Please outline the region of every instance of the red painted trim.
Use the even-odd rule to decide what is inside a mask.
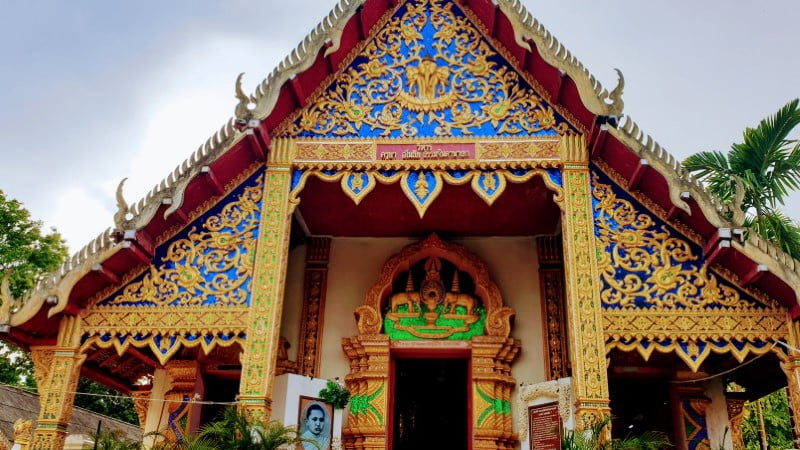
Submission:
[[[212,170],[211,166],[205,166],[201,168],[201,172],[204,176],[206,180],[211,187],[213,192],[218,196],[222,195],[224,191],[218,179]]]
[[[640,159],[639,163],[627,183],[628,190],[636,190],[643,178],[649,166],[649,162],[645,159]]]
[[[302,107],[306,107],[305,95],[304,90],[298,77],[294,76],[289,78],[289,82],[293,93],[301,108]]]
[[[120,280],[118,276],[110,270],[99,263],[95,263],[92,268],[92,271],[99,275],[102,279],[113,285],[119,284]]]

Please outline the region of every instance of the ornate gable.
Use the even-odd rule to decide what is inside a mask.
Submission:
[[[350,55],[351,62],[313,96],[308,106],[291,116],[276,132],[277,136],[299,138],[349,138],[516,137],[549,137],[574,133],[574,128],[537,93],[534,80],[522,76],[503,55],[505,51],[491,43],[469,15],[455,3],[438,0],[413,0],[404,3],[385,19],[384,25]]]
[[[688,229],[680,230],[666,223],[633,196],[596,169],[592,181],[594,221],[601,286],[600,298],[602,306],[607,349],[636,350],[647,360],[654,351],[675,353],[693,370],[697,370],[711,353],[729,353],[742,362],[749,354],[762,354],[773,349],[775,339],[787,335],[786,310],[766,295],[752,288],[746,291],[736,285],[739,280],[724,268],[714,266],[699,244],[701,238]]]

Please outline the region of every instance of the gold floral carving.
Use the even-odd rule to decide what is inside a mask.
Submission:
[[[793,431],[795,436],[800,436],[800,352],[794,349],[800,348],[800,321],[792,320],[787,313],[787,327],[789,330],[787,342],[793,348],[787,349],[788,355],[782,358],[781,367],[787,379],[787,397],[792,417]]]
[[[742,427],[744,420],[744,410],[746,399],[744,398],[735,398],[731,396],[731,393],[728,393],[726,399],[727,412],[730,423],[731,437],[731,441],[733,446],[733,450],[746,450],[743,436]]]
[[[54,354],[52,347],[43,347],[33,346],[30,353],[34,368],[34,376],[36,384],[40,390],[46,385],[49,375],[49,371],[52,365]]]
[[[608,286],[602,290],[601,298],[604,304],[612,306],[632,306],[638,302],[653,306],[700,308],[712,305],[732,307],[744,307],[751,304],[740,298],[738,291],[732,287],[720,283],[717,277],[709,272],[705,264],[698,268],[691,266],[687,268],[683,263],[690,263],[699,259],[688,242],[676,236],[665,226],[658,228],[650,215],[639,212],[632,203],[617,196],[610,185],[595,180],[593,191],[599,213],[596,222],[601,248],[599,265],[601,279]],[[619,269],[625,270],[625,276],[618,280],[614,272]]]
[[[645,310],[631,307],[616,309],[607,309],[603,311],[604,330],[607,337],[615,340],[637,338],[644,339],[725,340],[775,340],[785,337],[787,333],[785,321],[786,312],[777,308],[771,309],[741,306],[732,308],[704,310],[691,310],[662,307],[649,308]]]
[[[544,349],[546,378],[552,380],[569,377],[571,373],[568,348],[566,311],[565,306],[565,295],[563,257],[563,252],[560,236],[544,236],[537,238],[536,242],[539,265],[539,273],[545,334]]]
[[[167,439],[173,441],[181,440],[184,436],[197,431],[192,429],[193,415],[198,412],[192,402],[195,398],[195,388],[199,372],[198,361],[182,360],[171,360],[165,366],[171,380],[170,390],[165,395],[169,419],[167,426]]]
[[[28,450],[32,436],[33,421],[31,420],[18,419],[14,422],[13,429],[14,433],[13,438],[15,444],[19,444],[21,450]],[[9,446],[10,450],[13,447]]]
[[[262,196],[262,178],[259,178],[256,186],[245,188],[239,199],[224,206],[221,212],[206,219],[201,230],[191,227],[186,238],[177,240],[170,244],[162,261],[163,265],[159,267],[152,265],[142,279],[125,287],[122,293],[102,304],[106,306],[115,305],[179,306],[221,305],[246,305],[248,290],[246,284],[250,279],[258,220],[259,206]]]
[[[470,357],[473,407],[472,415],[474,439],[473,448],[480,449],[515,449],[519,440],[513,432],[513,416],[511,412],[511,394],[517,381],[511,376],[511,365],[521,348],[521,342],[516,339],[505,338],[498,336],[477,336],[472,338],[471,345],[472,349]]]
[[[577,426],[582,429],[600,421],[610,413],[609,402],[609,391],[607,377],[599,278],[597,259],[597,243],[595,239],[590,180],[585,139],[581,137],[567,137],[562,140],[562,157],[565,161],[562,175],[564,194],[562,220],[565,254],[565,275],[567,290],[567,314],[569,326],[569,348],[573,350],[571,356],[572,374],[575,393]]]
[[[520,77],[515,71],[495,63],[498,54],[481,35],[469,19],[455,13],[453,3],[436,0],[425,0],[418,2],[407,2],[402,17],[393,17],[373,37],[359,53],[366,61],[339,74],[326,91],[298,116],[279,131],[279,136],[298,136],[304,133],[320,136],[357,136],[364,125],[384,135],[417,136],[422,125],[435,125],[435,136],[452,136],[454,128],[466,135],[475,134],[484,124],[491,124],[495,134],[531,134],[546,130],[562,135],[568,133],[569,128],[565,121],[557,124],[554,111],[530,88],[523,88]],[[424,27],[432,27],[435,31],[432,53],[427,52],[423,36]]]
[[[381,449],[388,448],[386,440],[386,426],[388,415],[388,409],[390,365],[390,352],[388,335],[374,335],[372,336],[359,336],[343,339],[342,346],[345,353],[350,362],[350,373],[344,378],[351,395],[351,401],[349,407],[347,425],[343,430],[344,449]]]
[[[611,340],[606,345],[606,349],[609,353],[614,348],[625,352],[636,351],[647,361],[655,351],[662,353],[673,353],[686,363],[693,372],[697,372],[704,361],[712,354],[725,354],[733,356],[740,362],[744,361],[747,356],[754,355],[761,355],[773,351],[773,345],[754,344],[750,342],[744,342],[737,345],[725,341],[713,342],[693,340],[677,340],[663,341],[634,338],[630,340],[622,341]]]
[[[477,150],[476,155],[479,160],[492,160],[496,161],[513,160],[550,159],[559,159],[560,140],[556,139],[548,140],[541,139],[536,141],[481,141],[476,144]]]
[[[451,261],[462,271],[466,272],[474,281],[476,295],[482,299],[487,314],[486,335],[504,337],[509,337],[511,328],[510,320],[514,313],[513,309],[503,305],[501,294],[495,283],[490,279],[488,269],[481,259],[462,246],[442,241],[436,234],[432,234],[426,240],[408,246],[387,260],[382,269],[378,281],[368,290],[364,304],[356,309],[359,335],[379,335],[383,324],[382,317],[382,302],[392,293],[392,283],[402,271],[407,271],[415,263],[432,255]]]
[[[298,352],[299,375],[316,376],[319,370],[320,356],[319,348],[321,344],[322,338],[324,311],[327,286],[327,267],[330,249],[330,238],[322,237],[313,237],[309,242],[306,252],[304,299],[300,332],[300,346]]]
[[[52,351],[53,355],[44,385],[39,387],[40,397],[40,409],[36,428],[30,448],[38,450],[46,450],[63,447],[67,433],[67,427],[71,417],[74,399],[81,366],[86,356],[81,354],[78,348],[81,335],[81,327],[80,318],[73,316],[63,316],[59,324],[59,329],[56,346],[51,347],[37,348],[37,350]],[[40,359],[41,364],[47,359]]]
[[[263,417],[268,417],[271,409],[271,395],[279,341],[279,333],[288,253],[291,210],[289,196],[292,176],[291,170],[284,160],[286,148],[276,147],[270,155],[270,162],[265,175],[262,216],[257,244],[248,329],[242,360],[242,373],[239,397],[249,415]]]
[[[147,413],[149,407],[151,392],[150,390],[138,390],[130,392],[133,398],[134,408],[137,414],[140,426],[143,430],[145,428]]]
[[[236,333],[245,332],[248,324],[249,307],[244,306],[216,306],[178,307],[168,306],[148,307],[126,306],[96,306],[88,310],[83,320],[84,336],[90,336],[107,334],[118,336],[140,334],[176,335],[189,333],[193,334]]]
[[[111,339],[106,339],[101,335],[94,335],[85,339],[81,347],[82,351],[87,351],[94,346],[103,349],[113,348],[121,357],[130,347],[137,348],[148,348],[161,365],[166,364],[181,348],[191,348],[199,346],[204,354],[208,355],[217,347],[230,347],[236,344],[244,348],[245,338],[240,334],[232,334],[223,339],[216,335],[208,342],[204,339],[205,335],[188,333],[179,335],[171,334],[159,334],[149,335],[143,339],[134,339],[130,338],[120,339],[118,335],[114,335]]]

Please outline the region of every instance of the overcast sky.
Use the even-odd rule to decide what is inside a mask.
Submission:
[[[130,204],[136,201],[194,151],[234,113],[234,81],[238,72],[246,71],[245,90],[249,93],[334,6],[335,0],[251,1],[139,1],[132,2],[34,0],[2,3],[4,21],[0,31],[0,189],[24,203],[34,217],[61,231],[74,252],[113,223],[115,189],[120,179],[129,177],[125,193]],[[626,1],[525,1],[528,9],[610,89],[617,83],[613,68],[621,69],[626,79],[625,112],[673,154],[682,159],[695,151],[711,149],[727,150],[747,128],[800,94],[800,61],[796,47],[800,41],[800,1],[774,0],[768,2],[715,0],[658,2]],[[800,221],[800,195],[785,208]]]

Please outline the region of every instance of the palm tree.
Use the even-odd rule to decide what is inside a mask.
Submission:
[[[232,407],[225,409],[220,420],[211,423],[202,428],[197,438],[211,444],[213,449],[220,450],[271,450],[288,447],[293,448],[298,444],[310,443],[316,446],[316,442],[303,438],[294,427],[287,427],[277,421],[266,422],[249,418],[243,410]]]
[[[687,158],[683,163],[684,168],[696,175],[722,202],[747,213],[744,224],[748,228],[766,240],[780,247],[796,259],[800,259],[800,226],[789,218],[778,209],[790,192],[800,188],[800,143],[787,137],[800,122],[800,112],[798,98],[781,107],[774,115],[762,120],[756,128],[747,128],[743,134],[743,142],[733,144],[727,155],[719,151],[706,151],[697,153]]]
[[[628,436],[623,439],[614,439],[607,441],[602,438],[604,430],[610,423],[612,418],[611,416],[605,416],[603,420],[595,424],[589,430],[570,430],[566,431],[562,439],[561,446],[562,450],[659,450],[671,446],[669,441],[663,433],[651,431],[648,431],[638,436]]]

